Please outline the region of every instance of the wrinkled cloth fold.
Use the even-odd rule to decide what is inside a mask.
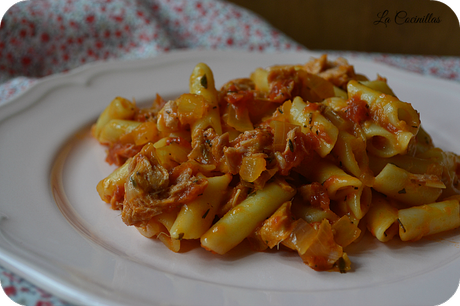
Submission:
[[[220,0],[35,0],[20,2],[10,8],[2,20],[0,31],[0,105],[7,103],[32,86],[43,77],[65,72],[92,62],[115,60],[126,60],[152,57],[178,49],[198,49],[223,50],[234,49],[261,52],[298,51],[307,49],[279,31],[257,15],[233,4]],[[353,52],[331,52],[336,55],[360,57],[418,73],[456,81],[460,81],[460,57],[415,56],[407,55],[369,54]],[[67,305],[65,302],[33,285],[0,266],[0,279],[4,290],[15,302],[26,305]]]

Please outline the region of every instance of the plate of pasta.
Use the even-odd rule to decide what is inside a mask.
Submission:
[[[45,78],[24,94],[0,108],[0,258],[1,264],[53,293],[75,304],[108,305],[305,305],[329,305],[335,303],[346,305],[435,305],[447,301],[457,289],[460,277],[460,182],[460,138],[456,132],[459,83],[425,77],[361,59],[308,52],[262,54],[257,53],[213,51],[177,51],[150,59],[101,63],[85,66],[61,75]]]

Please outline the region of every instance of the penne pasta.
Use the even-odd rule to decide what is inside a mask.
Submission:
[[[130,162],[129,158],[124,164],[116,169],[108,176],[99,182],[96,187],[98,193],[100,197],[103,201],[107,203],[111,203],[113,209],[121,207],[124,197],[124,185],[130,173],[129,168]]]
[[[210,126],[219,134],[222,134],[222,130],[219,110],[218,97],[218,93],[215,87],[215,82],[213,74],[210,68],[205,63],[199,63],[194,69],[190,77],[190,83],[189,85],[191,94],[196,94],[202,96],[205,100],[207,104],[207,113],[203,115],[203,117],[196,121],[192,127],[193,130],[200,129],[204,129]]]
[[[393,91],[388,85],[386,81],[387,80],[382,80],[378,79],[376,80],[368,81],[370,80],[361,81],[359,83],[369,88],[374,90],[385,94],[388,95],[396,96]]]
[[[262,189],[250,195],[242,202],[228,212],[214,225],[205,233],[200,238],[202,246],[206,249],[219,254],[225,254],[240,243],[255,230],[258,224],[275,212],[284,202],[289,200],[295,195],[295,189],[283,182],[273,182],[268,184]]]
[[[104,126],[101,130],[99,136],[99,141],[104,144],[113,144],[120,140],[121,137],[131,132],[141,125],[141,123],[136,121],[117,119],[113,119],[108,122]]]
[[[394,236],[398,234],[398,227],[397,223],[398,217],[398,209],[393,205],[392,205],[391,201],[380,194],[374,192],[372,205],[366,215],[366,222],[367,228],[379,241],[384,242],[391,240]]]
[[[373,188],[378,191],[392,198],[413,206],[421,205],[435,202],[441,194],[445,186],[438,176],[425,174],[413,174],[392,164],[387,164],[380,173],[376,176]]]
[[[372,204],[372,193],[370,187],[362,186],[357,189],[355,188],[346,194],[344,198],[336,201],[340,210],[342,214],[349,216],[353,223],[358,224],[359,220],[365,216]]]
[[[366,86],[356,81],[352,80],[347,84],[348,95],[349,99],[353,105],[359,106],[361,101],[365,101],[365,106],[368,110],[368,115],[363,118],[365,121],[363,125],[364,131],[367,139],[371,139],[369,148],[372,153],[379,156],[390,157],[399,154],[404,154],[408,149],[409,144],[412,139],[417,133],[420,126],[420,120],[418,114],[409,103],[403,102],[392,95],[382,93]]]
[[[338,129],[328,120],[320,112],[317,104],[309,103],[305,103],[300,97],[296,97],[292,102],[290,109],[290,123],[300,126],[303,133],[312,135],[317,141],[318,145],[314,147],[315,151],[322,157],[324,157],[331,152],[337,140],[338,134]]]
[[[171,237],[174,239],[199,239],[211,226],[220,206],[228,186],[232,178],[231,174],[226,174],[221,176],[207,178],[208,184],[202,195],[190,203],[184,205],[179,212],[177,217],[171,228]]]
[[[408,149],[409,144],[413,136],[411,133],[407,132],[397,133],[398,134],[392,133],[380,125],[373,122],[369,122],[363,125],[363,131],[365,136],[367,140],[367,148],[369,152],[377,156],[387,158],[395,156],[399,154],[405,154]]]
[[[369,165],[372,171],[377,174],[380,173],[387,164],[392,164],[411,173],[418,174],[434,174],[440,176],[442,175],[443,169],[442,165],[432,159],[428,158],[422,158],[409,155],[398,155],[388,158],[384,158],[369,154]]]
[[[350,99],[356,99],[365,101],[370,110],[370,112],[377,116],[377,121],[381,124],[387,124],[386,128],[390,129],[394,128],[400,131],[406,131],[415,135],[420,127],[420,120],[418,114],[409,103],[403,102],[392,95],[386,94],[370,88],[352,79],[347,85],[348,97]]]
[[[307,176],[311,181],[318,182],[322,184],[326,189],[330,199],[335,200],[341,200],[345,198],[351,191],[357,190],[363,186],[362,182],[357,178],[348,174],[336,165],[328,161],[324,160],[320,160],[316,162],[316,166],[311,170],[311,174]]]
[[[121,97],[117,97],[108,105],[100,115],[95,125],[94,124],[93,132],[94,136],[98,139],[101,132],[104,127],[110,120],[115,119],[123,119],[127,120],[132,119],[135,113],[136,108],[135,104],[130,101],[126,99]]]
[[[430,235],[450,230],[460,226],[460,217],[459,200],[458,199],[447,199],[441,202],[434,203],[398,210],[399,234],[402,241],[413,241],[421,239],[424,236]]]
[[[337,159],[342,167],[349,173],[356,177],[361,178],[363,182],[369,179],[373,175],[369,167],[369,160],[368,155],[366,149],[366,143],[360,138],[356,137],[344,130],[340,130],[337,140],[336,144],[333,149],[333,154],[337,156]]]
[[[139,232],[144,236],[148,238],[156,238],[158,239],[173,252],[179,252],[180,248],[180,241],[171,237],[170,232],[173,223],[177,216],[177,212],[173,211],[173,212],[164,213],[160,215],[154,217],[145,225],[136,227]]]

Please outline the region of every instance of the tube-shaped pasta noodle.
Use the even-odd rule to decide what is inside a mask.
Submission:
[[[150,238],[156,238],[161,232],[165,232],[166,230],[163,225],[159,222],[157,221],[156,217],[153,217],[148,223],[142,226],[138,226],[134,227],[145,237]]]
[[[208,110],[206,114],[192,125],[192,129],[195,130],[200,128],[204,129],[211,126],[219,135],[222,134],[222,130],[218,100],[218,93],[215,87],[215,80],[211,69],[205,63],[200,63],[195,66],[190,77],[189,87],[191,94],[197,94],[204,97],[208,104]]]
[[[441,176],[443,170],[441,165],[435,161],[427,158],[422,158],[416,157],[409,155],[399,155],[393,156],[389,158],[384,158],[369,154],[369,164],[372,171],[377,174],[381,172],[384,167],[388,164],[392,164],[397,166],[409,172],[416,174],[435,174]]]
[[[144,226],[140,227],[136,227],[139,232],[144,236],[148,238],[156,238],[158,239],[173,252],[180,252],[180,240],[173,239],[170,234],[170,230],[175,220],[177,215],[177,211],[172,211],[163,213],[154,217]]]
[[[267,184],[264,188],[251,194],[243,201],[228,212],[201,237],[201,245],[208,250],[220,254],[224,254],[243,241],[247,236],[251,234],[260,223],[272,214],[285,202],[291,199],[295,194],[295,189],[283,182],[276,181]]]
[[[376,176],[373,187],[376,190],[392,198],[410,205],[421,205],[435,202],[441,194],[445,186],[439,178],[435,175],[413,174],[392,164],[387,164],[380,173]]]
[[[346,99],[347,99],[348,95],[347,95],[346,91],[345,91],[338,87],[334,85],[334,96],[339,98]]]
[[[144,145],[150,142],[154,142],[159,140],[160,134],[158,130],[155,122],[150,121],[142,122],[142,123],[130,132],[121,136],[119,139],[121,143],[129,143],[137,145]]]
[[[212,105],[218,104],[218,93],[215,86],[215,82],[214,78],[213,73],[209,66],[204,63],[198,63],[194,68],[190,77],[189,88],[191,94],[197,94],[202,96]]]
[[[218,209],[219,209],[224,194],[232,178],[231,174],[228,173],[221,176],[207,178],[208,184],[202,195],[192,202],[183,205],[174,223],[171,228],[171,237],[174,239],[196,239],[201,237],[211,226]]]
[[[319,146],[313,149],[322,157],[324,157],[331,152],[337,140],[339,129],[323,116],[318,108],[318,103],[305,103],[301,97],[296,97],[292,102],[289,119],[290,123],[298,125],[301,127],[302,132],[306,134],[310,133],[319,141]]]
[[[110,120],[115,119],[131,119],[135,112],[136,108],[134,103],[124,98],[120,97],[116,97],[104,110],[100,115],[94,127],[93,133],[97,140],[99,137],[99,135],[102,129]]]
[[[358,138],[351,134],[345,131],[341,130],[338,135],[337,141],[333,149],[333,153],[337,156],[337,158],[345,170],[357,177],[371,176],[369,165],[369,161],[366,150],[366,143],[362,139]]]
[[[124,190],[124,184],[126,180],[130,175],[129,166],[131,159],[130,158],[121,166],[116,169],[110,174],[105,178],[98,183],[96,188],[99,195],[102,200],[107,203],[111,203],[116,194],[120,190]],[[123,202],[123,198],[121,198],[121,202]]]
[[[361,84],[367,87],[385,94],[389,95],[396,96],[393,91],[388,85],[386,81],[382,80],[374,80],[372,81],[360,81]]]
[[[374,192],[373,195],[372,205],[365,217],[367,228],[378,240],[382,242],[386,242],[392,239],[398,232],[397,220],[398,218],[398,209],[391,204],[391,200],[385,197],[378,193]]]
[[[357,222],[365,216],[369,209],[371,205],[372,199],[372,192],[370,187],[366,186],[360,186],[362,187],[350,189],[350,188],[343,199],[337,199],[338,205],[341,209],[343,214],[349,215],[353,222]]]
[[[285,150],[287,141],[288,141],[288,133],[293,129],[297,127],[297,125],[282,121],[277,121],[275,120],[270,122],[270,125],[273,129],[273,150],[276,151],[281,152]]]
[[[120,137],[132,131],[142,124],[140,122],[129,120],[116,119],[112,119],[103,127],[99,135],[98,139],[100,143],[107,144],[112,144],[118,141]]]
[[[414,155],[425,152],[429,150],[434,148],[434,145],[431,137],[423,127],[424,126],[420,126],[418,133],[416,134],[415,141],[412,146],[411,150]]]
[[[371,153],[377,156],[388,158],[394,156],[398,154],[405,154],[407,151],[410,142],[413,136],[410,132],[393,133],[389,131],[380,125],[374,122],[366,122],[362,125],[362,129],[367,140],[367,150]]]
[[[327,219],[331,221],[335,221],[339,218],[333,211],[329,210],[324,210],[320,208],[309,205],[305,205],[304,203],[293,203],[292,210],[295,216],[303,219],[309,223],[321,222],[323,219]]]
[[[344,98],[340,97],[330,97],[332,98],[328,98],[323,101],[322,104],[324,104],[331,108],[333,110],[337,112],[341,111],[345,108],[347,107],[347,97]]]
[[[347,194],[352,190],[356,190],[360,188],[363,184],[359,179],[348,174],[340,168],[331,162],[324,159],[317,159],[311,167],[310,173],[303,173],[308,175],[306,177],[312,181],[321,183],[326,188],[328,195],[331,200],[340,200],[344,199]]]
[[[181,244],[179,240],[173,239],[170,234],[172,225],[173,225],[175,220],[177,217],[177,211],[173,211],[171,212],[167,212],[156,216],[156,218],[160,223],[164,225],[167,231],[168,232],[161,233],[157,236],[168,248],[174,252],[179,252]]]
[[[298,76],[302,81],[302,87],[301,96],[306,100],[313,102],[318,102],[322,101],[327,98],[333,97],[337,94],[341,94],[340,90],[327,80],[317,75],[310,73],[296,67],[296,71]]]
[[[451,198],[443,201],[399,210],[398,215],[400,227],[399,228],[399,235],[402,241],[415,241],[425,236],[454,229],[460,226],[460,215],[459,202],[458,198]]]
[[[335,106],[328,104],[332,104],[328,98],[321,103],[322,107],[321,106],[322,115],[341,131],[349,131],[349,132],[353,131],[353,133],[357,133],[358,126],[353,124],[355,123],[349,120],[344,117],[342,112],[334,109]],[[366,139],[365,137],[361,137],[364,142]],[[356,137],[360,134],[357,134]]]
[[[407,131],[414,135],[417,133],[420,125],[420,119],[418,113],[409,103],[401,101],[392,95],[385,94],[381,92],[372,89],[352,79],[348,84],[347,87],[349,99],[359,99],[365,101],[370,108],[370,111],[377,116],[381,123],[388,123],[400,131]]]
[[[372,139],[370,149],[371,152],[379,156],[388,157],[406,152],[412,138],[416,135],[420,125],[420,119],[418,114],[409,103],[403,102],[393,96],[372,89],[352,79],[347,86],[349,99],[365,101],[369,108],[369,110],[372,118],[363,123],[363,129],[368,139]]]

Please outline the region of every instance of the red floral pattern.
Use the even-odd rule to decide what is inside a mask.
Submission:
[[[0,266],[0,282],[2,286],[4,291],[8,297],[16,303],[20,305],[31,306],[69,306],[71,305],[57,298],[45,291],[37,287],[23,279],[10,272],[9,272]]]
[[[60,1],[44,0],[18,2],[8,10],[2,21],[0,29],[0,83],[13,82],[0,89],[0,101],[23,90],[17,86],[28,87],[34,79],[71,69],[90,62],[113,59],[144,58],[154,56],[160,53],[179,48],[197,48],[220,49],[237,48],[247,50],[274,51],[301,49],[301,46],[283,35],[254,14],[226,2],[214,0],[160,0],[154,1],[138,0],[134,1],[120,0],[64,0]],[[17,80],[18,76],[24,79]]]

